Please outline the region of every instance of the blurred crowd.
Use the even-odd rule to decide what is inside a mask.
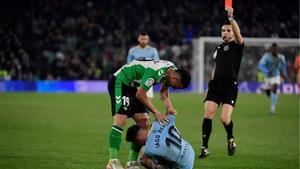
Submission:
[[[243,56],[241,64],[241,68],[239,72],[239,76],[238,80],[241,81],[249,81],[256,82],[254,81],[264,82],[264,78],[260,77],[260,73],[258,68],[258,64],[263,55],[267,52],[269,52],[269,49],[272,43],[265,43],[258,46],[245,46],[244,49]],[[285,56],[286,64],[287,77],[286,78],[287,82],[295,82],[296,80],[296,71],[294,65],[295,57],[300,54],[299,53],[299,45],[298,47],[294,46],[286,46],[282,43],[278,43],[280,53],[284,55]],[[213,68],[213,57],[210,57],[213,55],[215,48],[217,44],[213,43],[208,43],[205,47],[205,56],[204,60],[206,64],[204,64],[204,79],[205,81],[209,81],[211,77],[211,72]]]
[[[7,79],[18,80],[91,80],[107,79],[126,62],[127,54],[130,47],[136,45],[137,34],[142,30],[148,32],[153,46],[157,47],[161,59],[168,59],[184,69],[192,70],[192,39],[201,36],[220,36],[220,28],[225,17],[225,13],[222,1],[200,0],[187,0],[183,1],[171,0],[90,0],[86,1],[80,0],[70,0],[16,1],[12,0],[1,2],[0,9],[0,75],[5,75]],[[238,10],[235,10],[237,20],[240,25],[243,36],[248,37],[268,37],[299,38],[299,2],[295,0],[288,0],[284,2],[277,0],[271,2],[267,1],[251,0],[253,1],[237,1]]]

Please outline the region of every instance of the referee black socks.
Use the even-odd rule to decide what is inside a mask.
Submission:
[[[202,138],[203,144],[202,142],[202,147],[208,148],[208,143],[212,128],[212,120],[207,118],[204,118],[202,125]]]
[[[232,138],[234,138],[233,135],[233,123],[231,120],[230,122],[227,126],[224,122],[223,124],[227,133],[227,138],[228,140]]]

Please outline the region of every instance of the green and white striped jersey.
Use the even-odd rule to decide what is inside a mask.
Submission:
[[[125,84],[129,86],[134,86],[134,82],[136,81],[140,81],[140,87],[141,87],[146,90],[150,90],[148,89],[155,83],[164,83],[165,79],[165,74],[168,68],[172,67],[175,71],[177,69],[175,65],[171,62],[163,60],[145,61],[137,61],[135,60],[125,65],[117,71],[114,75],[121,81]]]

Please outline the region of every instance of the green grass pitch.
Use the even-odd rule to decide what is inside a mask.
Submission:
[[[108,150],[108,133],[112,125],[109,96],[104,94],[46,94],[24,93],[0,93],[0,169],[105,169],[109,157]],[[201,169],[299,169],[299,98],[295,95],[280,95],[276,115],[271,117],[268,113],[269,107],[269,101],[265,95],[240,94],[238,99],[237,106],[233,113],[234,129],[237,145],[237,154],[231,157],[227,155],[226,135],[223,127],[220,122],[220,113],[217,113],[213,122],[213,129],[210,140],[210,148],[211,156],[202,160],[196,158],[194,168]],[[201,140],[201,127],[203,116],[203,95],[183,93],[171,94],[173,103],[178,112],[176,119],[176,125],[185,140],[191,143],[198,157]],[[120,158],[124,165],[128,155],[129,145],[125,143],[124,134],[120,154]],[[157,94],[153,102],[163,112],[165,112]],[[128,120],[127,127],[132,124],[132,120]]]

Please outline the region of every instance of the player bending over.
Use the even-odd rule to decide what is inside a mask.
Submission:
[[[128,118],[132,118],[139,127],[149,129],[149,117],[146,111],[146,107],[150,110],[158,121],[165,119],[165,115],[162,115],[147,96],[146,93],[156,82],[162,84],[160,91],[161,99],[168,113],[173,114],[177,113],[173,107],[169,95],[168,87],[176,88],[186,88],[189,84],[191,78],[189,73],[186,71],[177,69],[175,65],[169,61],[159,60],[153,61],[133,61],[120,68],[109,81],[108,86],[111,102],[112,114],[114,121],[109,136],[109,141],[110,159],[106,169],[123,169],[123,168],[119,160],[119,152],[121,144],[123,129],[126,124]],[[128,160],[126,165],[126,169],[138,169],[137,159],[141,146],[131,144]],[[141,83],[139,84],[135,83],[138,79]]]

